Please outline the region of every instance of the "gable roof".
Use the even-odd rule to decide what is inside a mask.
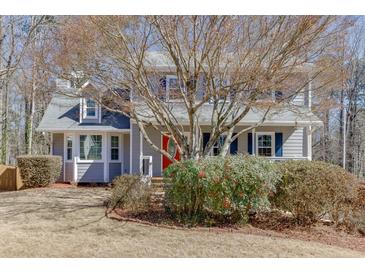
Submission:
[[[110,131],[121,131],[130,129],[130,123],[129,118],[121,114],[108,111],[102,109],[101,114],[101,123],[79,123],[80,102],[80,98],[77,98],[59,94],[55,94],[47,108],[45,113],[37,129],[39,131]]]

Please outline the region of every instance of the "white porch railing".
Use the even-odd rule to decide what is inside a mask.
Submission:
[[[146,176],[152,177],[153,173],[153,160],[152,156],[141,156],[140,161],[141,161],[140,163],[141,175]]]

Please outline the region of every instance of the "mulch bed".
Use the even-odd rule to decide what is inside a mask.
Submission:
[[[240,233],[264,236],[276,237],[314,242],[347,248],[363,252],[365,252],[365,237],[355,231],[350,232],[343,228],[339,228],[332,224],[320,222],[311,226],[307,225],[301,226],[297,225],[293,219],[289,216],[274,212],[259,215],[252,215],[250,218],[250,224],[246,225],[240,225],[222,224],[219,226],[208,227],[200,225],[190,228],[174,220],[166,213],[161,209],[156,209],[146,212],[129,212],[118,208],[111,212],[107,212],[107,217],[120,221],[133,222],[158,227],[181,230],[206,231],[217,233]]]
[[[68,188],[77,188],[77,186],[70,183],[52,183],[54,184],[50,184],[46,187],[51,188],[61,189]]]

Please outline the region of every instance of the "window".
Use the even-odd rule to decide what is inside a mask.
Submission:
[[[171,156],[175,157],[177,152],[177,148],[173,139],[174,138],[169,138],[167,145],[167,151]]]
[[[85,118],[95,118],[97,115],[97,106],[95,101],[89,98],[85,100]]]
[[[261,134],[257,133],[257,155],[260,156],[269,157],[273,156],[273,150],[274,152],[273,143],[274,143],[273,136],[272,134]]]
[[[71,136],[67,136],[66,143],[67,151],[66,155],[67,153],[67,157],[66,159],[68,160],[72,160],[72,138]]]
[[[275,93],[275,101],[279,101],[283,99],[283,92],[281,91],[275,91],[274,95]]]
[[[226,137],[226,135],[221,135],[218,139],[216,143],[213,146],[213,155],[215,156],[219,155],[224,144]]]
[[[166,85],[166,91],[169,99],[177,99],[180,97],[181,97],[180,91],[180,87],[179,82],[177,76],[173,75],[169,75],[165,77],[167,82]]]
[[[119,160],[119,136],[111,136],[111,160]]]
[[[226,79],[214,78],[213,81],[214,82],[211,87],[211,90],[212,96],[209,101],[209,103],[213,104],[217,99],[221,103],[230,99],[231,97],[231,92],[229,89],[228,91],[229,81],[230,80]]]
[[[102,136],[100,135],[80,135],[80,159],[83,160],[101,160],[102,158]]]
[[[258,95],[256,99],[260,101],[270,101],[274,102],[283,99],[283,92],[281,91],[265,91],[258,94]]]
[[[167,79],[167,90],[171,92],[174,92],[178,91],[179,87],[178,83],[178,79],[177,76],[172,75],[168,75],[166,79]]]

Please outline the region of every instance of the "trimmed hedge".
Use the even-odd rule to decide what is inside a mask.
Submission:
[[[354,207],[353,203],[356,197],[357,183],[357,179],[351,174],[342,168],[338,166],[319,161],[305,161],[307,160],[296,161],[292,160],[283,162],[278,164],[281,175],[281,179],[277,187],[276,193],[271,199],[272,204],[281,210],[287,211],[292,213],[299,223],[312,223],[325,216],[332,218],[333,221],[338,222],[346,219]]]
[[[109,200],[108,207],[113,209],[117,208],[121,208],[127,210],[136,211],[140,211],[147,210],[150,204],[151,188],[149,184],[142,180],[142,176],[132,175],[123,175],[121,176],[115,177],[112,183],[113,187],[112,190],[112,194]]]
[[[264,159],[252,156],[236,155],[238,156],[216,157],[209,157],[198,160],[189,160],[173,164],[168,167],[165,173],[165,177],[169,178],[169,186],[166,190],[166,205],[168,210],[180,221],[192,225],[199,223],[217,223],[226,222],[233,223],[240,222],[244,223],[248,221],[248,216],[250,211],[258,211],[269,206],[268,196],[275,188],[276,181],[279,179],[275,164]]]
[[[62,165],[62,159],[60,156],[42,155],[35,156],[29,155],[22,156],[17,156],[17,164],[19,168],[21,176],[25,186],[29,188],[34,187],[42,187],[55,182],[59,177],[61,173]]]

